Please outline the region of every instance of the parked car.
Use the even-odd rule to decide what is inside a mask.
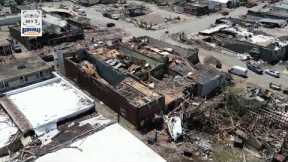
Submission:
[[[72,10],[76,12],[80,9],[82,8],[79,6],[74,6],[73,5]]]
[[[288,95],[288,88],[284,88],[286,89],[283,89],[283,93]]]
[[[223,16],[225,16],[229,15],[229,11],[228,10],[224,10],[220,12]]]
[[[271,82],[269,85],[270,88],[274,90],[280,91],[282,86],[280,85],[282,84],[278,84]]]
[[[249,55],[241,55],[240,58],[241,61],[247,61],[251,59],[251,56]]]
[[[22,51],[22,49],[20,44],[18,43],[14,43],[12,46],[13,50],[17,53],[23,52]]]
[[[63,4],[60,4],[59,8],[62,9],[69,9],[69,7]]]
[[[280,78],[280,72],[275,70],[270,69],[266,69],[265,72],[267,74],[276,78]]]
[[[106,26],[109,27],[114,27],[115,25],[115,23],[107,23]]]
[[[77,11],[80,16],[87,16],[86,11],[82,9],[78,9],[78,11]]]
[[[104,17],[105,17],[116,20],[119,20],[121,16],[120,13],[116,13],[112,11],[108,11],[102,14]]]
[[[263,73],[263,70],[259,65],[249,62],[248,61],[246,65],[248,69],[260,75],[264,74]]]
[[[234,66],[228,70],[228,72],[233,74],[236,75],[241,76],[247,78],[248,77],[247,73],[248,75],[248,71],[247,68],[242,67],[238,66]]]

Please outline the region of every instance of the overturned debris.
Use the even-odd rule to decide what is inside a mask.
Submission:
[[[168,126],[168,130],[170,134],[170,135],[174,141],[176,141],[181,137],[183,132],[182,127],[182,123],[181,118],[177,116],[172,116],[174,117],[167,117],[166,122]]]

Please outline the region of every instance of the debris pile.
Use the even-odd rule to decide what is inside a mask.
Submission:
[[[210,100],[203,99],[194,97],[184,100],[176,110],[170,113],[170,120],[166,120],[165,125],[161,131],[162,136],[167,132],[166,136],[170,136],[171,140],[169,141],[158,140],[156,147],[160,149],[164,147],[163,145],[168,146],[167,142],[174,147],[175,154],[184,159],[222,161],[226,154],[231,160],[240,161],[245,157],[247,161],[254,160],[263,161],[274,158],[276,154],[280,153],[283,148],[284,140],[287,135],[286,126],[288,125],[283,120],[285,114],[277,120],[270,117],[275,115],[275,110],[285,112],[285,109],[279,109],[275,104],[276,101],[279,105],[282,100],[282,104],[288,101],[279,99],[279,95],[256,88],[247,87],[247,91],[238,92],[238,89],[230,88],[220,95]],[[271,98],[273,105],[266,102],[255,100],[255,91],[257,91],[257,95],[265,96]],[[171,127],[171,124],[177,125],[175,119],[183,123],[178,125],[180,127]],[[180,134],[174,134],[179,130],[183,130],[180,138]],[[270,116],[266,115],[270,113]]]

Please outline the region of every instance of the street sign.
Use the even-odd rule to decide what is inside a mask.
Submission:
[[[37,37],[42,36],[42,11],[40,10],[21,10],[21,36],[24,37]]]

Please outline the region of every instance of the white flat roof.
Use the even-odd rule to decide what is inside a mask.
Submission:
[[[229,2],[231,0],[211,0],[209,1],[214,1],[220,3],[225,3],[225,4]]]
[[[57,17],[47,14],[46,14],[44,18],[43,16],[43,23],[45,24],[47,24],[45,23],[50,24],[62,27],[63,29],[66,25],[67,27],[67,21]]]
[[[65,118],[71,117],[91,109],[94,108],[94,101],[66,80],[58,75],[52,79],[42,82],[26,87],[12,91],[6,93],[9,100],[14,103],[18,110],[22,112],[27,119],[31,124],[33,128],[37,135],[41,134],[41,130],[42,132],[48,129],[45,127],[55,126],[55,124]]]
[[[74,162],[167,162],[165,160],[133,135],[118,124],[117,123],[107,127],[100,131],[86,138],[76,142],[77,143],[72,144],[73,148],[65,148],[55,152],[47,154],[43,156],[36,160],[36,162],[67,162],[65,161]]]
[[[222,24],[218,25],[214,27],[201,31],[199,32],[202,34],[211,34],[217,32],[222,29],[229,27],[229,25],[225,24]]]

